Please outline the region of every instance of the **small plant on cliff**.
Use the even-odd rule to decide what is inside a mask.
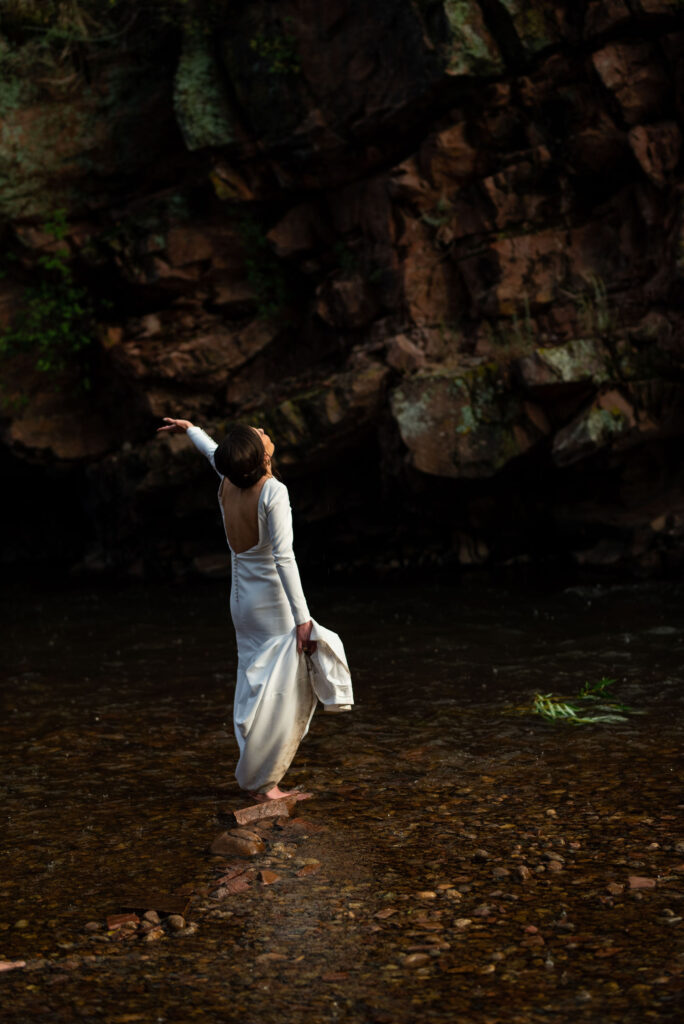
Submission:
[[[512,315],[512,325],[514,338],[522,351],[526,351],[534,345],[536,337],[533,321],[531,315],[529,297],[525,291],[523,294],[523,306],[519,316],[516,310]]]
[[[70,258],[69,247],[65,243],[40,254],[36,263],[35,281],[25,288],[23,307],[10,327],[0,334],[0,358],[24,353],[30,356],[36,369],[41,372],[56,374],[78,365],[81,371],[81,385],[86,390],[90,388],[89,355],[95,333],[95,305],[87,289],[76,280]],[[57,210],[43,226],[43,231],[60,243],[64,241],[68,228],[65,211]]]
[[[287,298],[287,286],[283,268],[272,250],[262,226],[254,216],[244,213],[238,221],[237,226],[245,252],[245,266],[247,279],[256,297],[258,315],[266,319],[273,319],[282,314]]]
[[[344,241],[338,240],[333,247],[334,256],[338,267],[343,273],[351,275],[361,271],[361,261],[357,253]]]
[[[453,205],[445,195],[441,195],[432,211],[424,213],[420,216],[422,221],[432,227],[439,228],[445,226],[452,218]]]
[[[270,34],[260,31],[249,42],[249,47],[263,62],[266,70],[269,74],[280,76],[298,74],[301,70],[301,65],[296,47],[297,39],[289,33],[278,33]],[[288,17],[285,21],[292,21]]]
[[[609,299],[606,284],[600,276],[591,274],[588,278],[589,292],[565,292],[574,302],[581,331],[589,337],[605,337],[614,334],[618,326],[616,312]]]

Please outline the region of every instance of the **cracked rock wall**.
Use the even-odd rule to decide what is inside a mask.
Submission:
[[[186,416],[219,434],[234,420],[261,423],[273,432],[286,481],[292,485],[301,557],[322,566],[571,562],[648,574],[678,572],[684,556],[684,474],[680,455],[684,421],[684,182],[681,133],[684,122],[684,7],[676,0],[389,0],[377,5],[350,0],[151,5],[144,15],[123,0],[105,17],[106,4],[83,0],[83,23],[67,44],[41,35],[20,2],[0,22],[0,212],[4,257],[0,290],[0,325],[13,325],[49,252],[61,246],[76,277],[96,299],[88,361],[91,390],[79,386],[82,362],[50,376],[37,370],[30,350],[2,360],[2,467],[17,496],[2,556],[11,561],[60,557],[75,566],[135,573],[226,571],[211,480],[183,439],[155,439],[153,429],[162,415]],[[44,226],[57,209],[66,211],[68,231],[59,242]],[[37,510],[47,490],[56,510],[48,532]]]

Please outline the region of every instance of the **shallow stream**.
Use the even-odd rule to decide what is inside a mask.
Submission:
[[[343,636],[358,701],[351,715],[317,715],[284,784],[309,785],[316,797],[298,805],[295,818],[261,830],[266,850],[248,865],[243,892],[213,897],[228,862],[207,851],[216,834],[230,827],[229,811],[244,804],[235,782],[231,710],[235,657],[226,583],[123,588],[13,589],[2,597],[2,856],[0,860],[0,960],[26,962],[0,975],[3,1021],[212,1022],[402,1022],[680,1021],[684,1013],[684,763],[684,588],[671,584],[496,587],[466,576],[460,584],[307,588],[313,616]],[[571,695],[604,676],[614,677],[614,694],[640,712],[619,723],[579,726],[548,722],[528,712],[535,692]],[[106,916],[124,912],[131,893],[186,894],[192,928],[151,941],[105,927]]]

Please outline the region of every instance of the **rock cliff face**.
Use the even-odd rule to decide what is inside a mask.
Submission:
[[[383,0],[293,0],[150,5],[143,16],[129,0],[73,3],[61,34],[41,28],[30,2],[14,0],[0,26],[0,203],[4,251],[0,322],[17,339],[2,362],[3,475],[13,494],[4,558],[64,557],[87,566],[143,573],[164,569],[212,571],[222,545],[208,472],[184,438],[156,439],[153,430],[161,415],[187,416],[219,436],[234,419],[262,424],[273,434],[300,526],[297,550],[308,560],[503,563],[557,556],[645,573],[674,571],[684,562],[684,291],[684,181],[681,134],[684,118],[684,9],[678,0]],[[85,323],[90,341],[48,374],[37,368],[40,355],[15,326],[30,305],[38,319]],[[89,300],[64,298],[65,280]]]

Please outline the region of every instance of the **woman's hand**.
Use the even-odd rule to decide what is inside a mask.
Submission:
[[[193,425],[190,421],[179,419],[175,419],[164,417],[164,423],[165,425],[158,428],[156,432],[168,432],[173,433],[182,432],[186,432],[188,428],[192,427]]]
[[[301,624],[296,627],[297,641],[297,653],[301,654],[302,652],[312,654],[316,652],[318,642],[309,640],[313,625],[311,619],[306,623]]]

